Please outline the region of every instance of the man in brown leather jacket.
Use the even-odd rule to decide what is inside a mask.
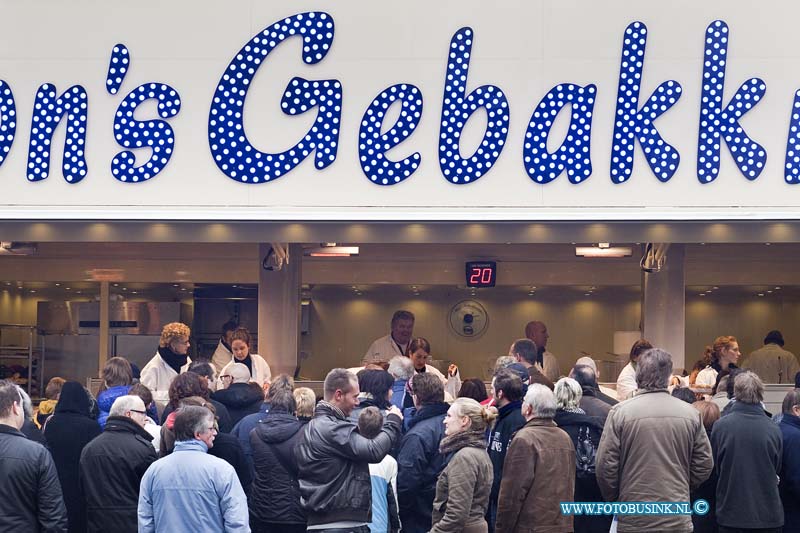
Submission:
[[[557,427],[553,421],[556,410],[555,398],[552,391],[544,385],[534,384],[529,387],[522,404],[522,413],[526,420],[525,424],[514,436],[507,450],[503,468],[503,476],[501,480],[495,529],[495,533],[512,533],[518,531],[545,531],[556,533],[573,531],[573,517],[561,513],[560,503],[573,501],[576,461],[575,449],[568,434]]]

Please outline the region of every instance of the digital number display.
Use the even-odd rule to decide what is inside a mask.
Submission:
[[[496,283],[496,262],[492,261],[486,261],[482,262],[466,262],[466,286],[471,288],[490,287],[494,287]]]

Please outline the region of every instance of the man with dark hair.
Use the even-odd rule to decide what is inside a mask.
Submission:
[[[432,374],[422,373],[414,376],[411,381],[412,396],[416,410],[411,418],[408,431],[401,441],[397,455],[398,467],[397,492],[400,510],[400,517],[404,532],[413,533],[426,533],[431,527],[431,518],[437,480],[445,464],[445,457],[439,453],[439,445],[445,430],[443,422],[449,406],[444,400],[444,389],[440,379]]]
[[[529,384],[539,383],[549,387],[552,391],[554,388],[554,382],[541,372],[540,367],[537,367],[538,350],[536,344],[531,340],[526,338],[515,341],[511,346],[509,350],[509,355],[515,358],[517,362],[526,368],[529,374]]]
[[[400,533],[400,520],[398,514],[398,505],[396,495],[396,482],[398,471],[398,465],[396,460],[388,454],[378,463],[370,463],[369,468],[373,496],[372,505],[372,520],[369,525],[370,531],[376,531],[392,533]],[[374,406],[363,408],[357,420],[358,429],[362,436],[369,439],[375,438],[381,431],[383,424],[383,416],[380,410]]]
[[[633,397],[612,407],[604,427],[596,455],[596,476],[598,484],[606,501],[648,502],[669,501],[677,502],[689,501],[690,493],[709,477],[714,466],[709,440],[697,410],[691,405],[671,396],[667,389],[672,372],[672,357],[668,352],[655,348],[646,351],[639,356],[636,368],[637,392]],[[618,524],[618,531],[692,531],[692,523],[690,515],[621,515]]]
[[[83,449],[80,459],[80,482],[86,502],[87,516],[87,532],[137,533],[137,510],[140,482],[146,470],[158,458],[151,442],[153,438],[144,428],[147,417],[144,401],[138,396],[125,395],[117,398],[112,405],[103,433],[88,443]]]
[[[387,363],[393,356],[405,356],[413,334],[413,330],[415,319],[414,315],[409,311],[403,310],[399,310],[394,313],[391,322],[391,330],[389,334],[376,340],[372,343],[362,359],[362,364],[377,363],[382,364]]]
[[[25,421],[23,398],[15,384],[6,380],[0,380],[0,471],[2,475],[0,479],[0,514],[2,518],[2,529],[8,531],[39,531],[66,532],[68,526],[66,509],[64,504],[61,487],[52,457],[45,447],[38,443],[29,440],[19,431]]]
[[[728,414],[715,422],[711,437],[715,467],[718,474],[716,494],[716,516],[720,532],[739,531],[745,529],[777,531],[785,524],[778,484],[783,453],[783,440],[781,430],[766,414],[762,406],[764,386],[759,377],[751,371],[743,371],[735,376],[734,385],[735,402],[731,404]]]
[[[240,325],[233,321],[226,321],[221,328],[221,336],[211,360],[217,374],[233,359],[233,355],[231,347],[233,333],[238,327]]]
[[[217,387],[217,372],[213,364],[204,360],[200,360],[196,361],[192,361],[189,365],[187,371],[198,375],[204,378],[210,391],[215,391]]]
[[[581,387],[583,393],[579,405],[579,407],[585,411],[586,415],[600,418],[602,424],[604,424],[612,405],[598,397],[599,390],[594,370],[589,365],[576,365],[571,372],[570,376],[577,381]]]
[[[520,376],[511,368],[516,365],[511,365],[510,367],[497,372],[492,381],[492,387],[495,403],[498,410],[498,417],[494,426],[489,433],[489,440],[488,453],[492,462],[494,475],[487,512],[487,522],[489,526],[489,531],[493,531],[496,517],[500,486],[507,449],[512,437],[526,422],[521,410],[522,400],[527,389]]]
[[[324,382],[324,399],[318,403],[313,418],[306,427],[303,438],[295,449],[295,454],[299,467],[298,477],[302,505],[307,513],[309,530],[341,529],[356,533],[365,533],[369,531],[367,524],[371,521],[371,485],[369,479],[369,463],[379,463],[391,449],[400,433],[402,415],[395,405],[389,408],[380,434],[373,439],[367,439],[356,431],[356,425],[349,419],[349,415],[358,404],[359,385],[355,375],[345,369],[337,368],[330,371]]]
[[[138,529],[140,533],[188,531],[250,532],[247,500],[234,468],[225,461],[206,453],[212,447],[216,434],[213,414],[208,408],[197,406],[184,406],[177,411],[174,422],[175,442],[173,453],[153,463],[144,475],[141,483],[138,507]]]
[[[764,383],[776,383],[781,384],[792,383],[792,379],[800,369],[800,362],[794,354],[784,349],[784,339],[782,333],[776,329],[768,333],[764,339],[764,345],[751,353],[742,362],[740,366],[753,371],[761,378]]]

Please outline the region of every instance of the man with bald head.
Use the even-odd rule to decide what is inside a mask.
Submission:
[[[525,337],[534,342],[538,350],[536,365],[539,369],[547,378],[553,382],[557,381],[560,376],[560,372],[558,362],[554,355],[546,350],[546,347],[549,337],[546,325],[540,321],[530,321],[525,328]]]
[[[251,381],[250,371],[246,365],[238,362],[227,366],[220,378],[221,383],[225,388],[216,391],[211,395],[212,399],[222,404],[227,408],[234,426],[244,417],[259,411],[264,400],[264,391],[259,384]]]

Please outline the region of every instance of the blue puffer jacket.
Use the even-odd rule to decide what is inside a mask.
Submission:
[[[98,419],[101,428],[105,428],[106,421],[109,416],[109,412],[115,400],[120,397],[129,394],[130,386],[126,385],[122,385],[109,388],[99,393],[97,397],[97,401],[100,412]]]

